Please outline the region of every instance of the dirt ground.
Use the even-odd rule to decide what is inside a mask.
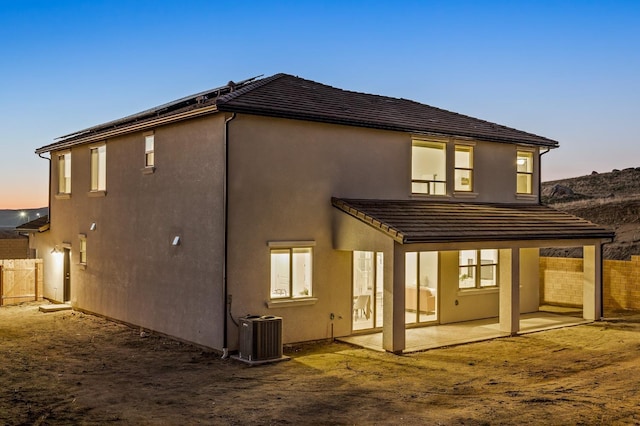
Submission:
[[[317,343],[286,348],[291,361],[252,367],[161,336],[141,337],[140,330],[77,312],[39,313],[35,303],[0,308],[0,424],[180,424],[278,425],[283,424],[401,424],[457,425],[504,424],[587,425],[640,424],[640,314],[618,316],[604,322],[400,356],[375,352],[339,343]]]

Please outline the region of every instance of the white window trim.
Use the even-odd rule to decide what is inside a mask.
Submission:
[[[313,295],[313,289],[312,291],[312,295],[305,297],[273,299],[269,296],[269,297],[265,304],[269,308],[291,307],[312,305],[318,302],[318,298]],[[295,240],[293,241],[268,241],[267,245],[271,251],[271,249],[285,249],[306,248],[315,247],[316,243],[315,240]],[[312,253],[312,273],[314,275],[315,267],[315,257]],[[312,274],[312,285],[314,284],[314,277]],[[316,251],[312,251],[313,254]]]
[[[453,187],[453,193],[455,197],[460,198],[476,198],[479,193],[475,192],[476,186],[476,170],[475,166],[476,162],[475,160],[476,154],[476,143],[474,142],[466,141],[462,142],[458,141],[453,141],[453,180],[454,178]],[[470,170],[472,182],[470,191],[455,190],[455,174],[456,170]],[[456,167],[455,160],[455,152],[457,147],[465,147],[470,148],[471,156],[471,168],[469,169]]]
[[[87,238],[86,234],[78,234],[79,245],[78,252],[78,263],[81,269],[86,269],[87,263],[87,258],[86,260],[87,252]],[[82,262],[82,251],[81,249],[82,245],[82,241],[84,241],[85,249],[84,251],[85,255],[85,260],[86,261]]]
[[[61,179],[60,172],[61,174],[60,165],[60,161],[61,157],[66,157],[68,154],[69,158],[70,168],[72,165],[71,150],[66,150],[57,153],[57,164],[56,164],[58,175],[58,186],[56,196],[57,199],[66,199],[70,198],[72,189],[71,181],[72,177],[71,169],[70,172],[69,181],[69,187],[70,187],[69,191],[61,191],[60,184]],[[65,161],[65,169],[66,167],[66,159]]]
[[[483,286],[478,287],[479,282],[478,284],[477,280],[474,287],[462,288],[459,285],[459,280],[458,283],[458,295],[463,294],[486,293],[492,290],[499,291],[500,285],[500,281],[499,277],[500,271],[500,260],[499,249],[498,252],[498,259],[496,263],[491,265],[495,265],[496,269],[496,285],[481,287]],[[477,253],[477,263],[473,266],[475,270],[476,277],[479,278],[481,273],[481,267],[483,266],[481,263],[481,252],[484,250],[498,250],[489,248],[490,249],[468,249],[471,250],[475,250]],[[458,259],[458,270],[464,267],[468,267],[468,265],[461,265]]]
[[[450,175],[449,168],[449,152],[450,140],[447,138],[429,137],[421,136],[412,136],[411,141],[411,159],[410,170],[413,170],[413,150],[414,146],[423,146],[431,144],[436,145],[442,145],[444,153],[444,161],[445,165],[444,182],[445,190],[444,194],[436,194],[417,192],[413,192],[413,185],[415,181],[412,174],[410,182],[411,187],[410,191],[411,197],[420,198],[441,199],[450,197],[449,185],[450,185],[449,179]]]
[[[293,241],[268,241],[267,244],[269,248],[295,248],[314,247],[317,243],[313,240],[304,241],[298,240]]]
[[[142,174],[151,174],[155,172],[155,131],[151,131],[143,133],[144,149],[144,166],[142,169]],[[153,136],[154,140],[153,142],[154,146],[152,151],[147,151],[146,146],[146,141],[148,136]],[[154,161],[152,165],[147,165],[147,153],[152,152],[154,156]]]
[[[106,172],[106,142],[105,142],[89,146],[90,168],[90,172],[89,177],[90,181],[89,184],[90,186],[89,195],[96,197],[105,196],[106,194],[107,177]],[[105,147],[104,183],[104,189],[91,189],[92,184],[91,179],[92,181],[93,175],[93,168],[91,162],[92,150],[102,148],[100,147]],[[98,173],[100,170],[98,168]],[[98,180],[99,183],[99,177]]]
[[[518,157],[518,153],[523,152],[532,153],[532,172],[530,173],[531,179],[531,193],[522,193],[518,192],[517,183],[517,178],[520,173],[517,169],[517,163],[516,166],[516,198],[524,200],[533,200],[537,199],[536,188],[536,183],[534,178],[536,174],[536,150],[528,147],[516,146],[516,162]]]

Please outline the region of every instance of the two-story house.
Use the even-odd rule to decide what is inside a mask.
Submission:
[[[384,350],[399,353],[405,348],[405,328],[496,317],[503,332],[518,333],[520,313],[539,310],[539,247],[584,246],[584,318],[595,320],[601,316],[601,247],[614,233],[591,223],[540,205],[540,156],[559,144],[554,140],[407,100],[347,91],[289,75],[281,74],[233,83],[59,138],[35,153],[49,154],[51,167],[50,230],[38,235],[39,252],[45,254],[45,296],[56,301],[69,301],[75,307],[219,350],[234,350],[238,343],[237,319],[247,314],[282,316],[284,342],[296,342],[382,330]]]

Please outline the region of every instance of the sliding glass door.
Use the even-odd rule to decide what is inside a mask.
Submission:
[[[383,266],[383,253],[377,252],[353,251],[353,302],[352,325],[352,330],[364,330],[378,327],[382,327],[382,322]]]

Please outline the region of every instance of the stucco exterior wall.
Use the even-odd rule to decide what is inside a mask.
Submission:
[[[385,280],[393,276],[391,243],[378,245],[372,236],[379,232],[362,224],[359,237],[351,238],[333,230],[345,215],[331,206],[330,197],[388,199],[411,199],[411,134],[244,115],[238,115],[230,124],[229,271],[229,289],[233,302],[232,313],[234,317],[252,314],[282,316],[285,343],[330,337],[332,323],[334,336],[350,334],[352,270],[351,253],[340,249],[383,251],[385,258]],[[270,279],[269,241],[308,241],[315,241],[314,253],[313,294],[319,300],[313,305],[268,308]],[[516,197],[516,146],[476,141],[474,174],[476,185],[475,195],[450,193],[444,199],[483,202],[530,203],[536,199]],[[498,311],[498,293],[457,296],[457,251],[450,264],[443,257],[441,323],[474,318],[496,316]],[[230,348],[234,347],[238,329],[229,325]],[[533,184],[537,187],[537,166]],[[329,319],[332,312],[338,320]]]
[[[279,120],[239,115],[230,125],[230,136],[229,261],[229,292],[232,296],[234,317],[250,314],[269,314],[283,317],[284,342],[330,338],[332,322],[334,336],[350,334],[352,303],[351,297],[352,255],[350,251],[334,250],[333,229],[336,211],[331,204],[331,197],[406,198],[410,180],[407,164],[410,158],[410,144],[403,144],[408,138],[402,134],[288,120]],[[270,284],[270,241],[295,241],[310,240],[315,241],[313,267],[313,296],[318,299],[314,305],[267,308]],[[229,332],[231,349],[238,330],[231,327]],[[390,256],[385,256],[385,277],[389,272]],[[332,312],[335,320],[329,319]]]
[[[224,115],[216,115],[155,128],[155,173],[144,173],[144,138],[141,132],[106,140],[106,196],[90,195],[90,147],[100,144],[83,145],[72,148],[72,193],[69,199],[57,197],[57,154],[52,152],[52,180],[51,229],[46,233],[50,244],[71,247],[71,301],[74,307],[161,332],[214,348],[222,348],[223,303],[222,298],[223,231]],[[45,296],[57,300],[61,298],[62,270],[61,262],[55,254],[45,253],[48,257],[45,275]],[[87,267],[79,264],[79,234],[87,235]],[[180,236],[180,246],[171,246],[174,236]],[[90,230],[91,223],[96,223],[96,230]]]

